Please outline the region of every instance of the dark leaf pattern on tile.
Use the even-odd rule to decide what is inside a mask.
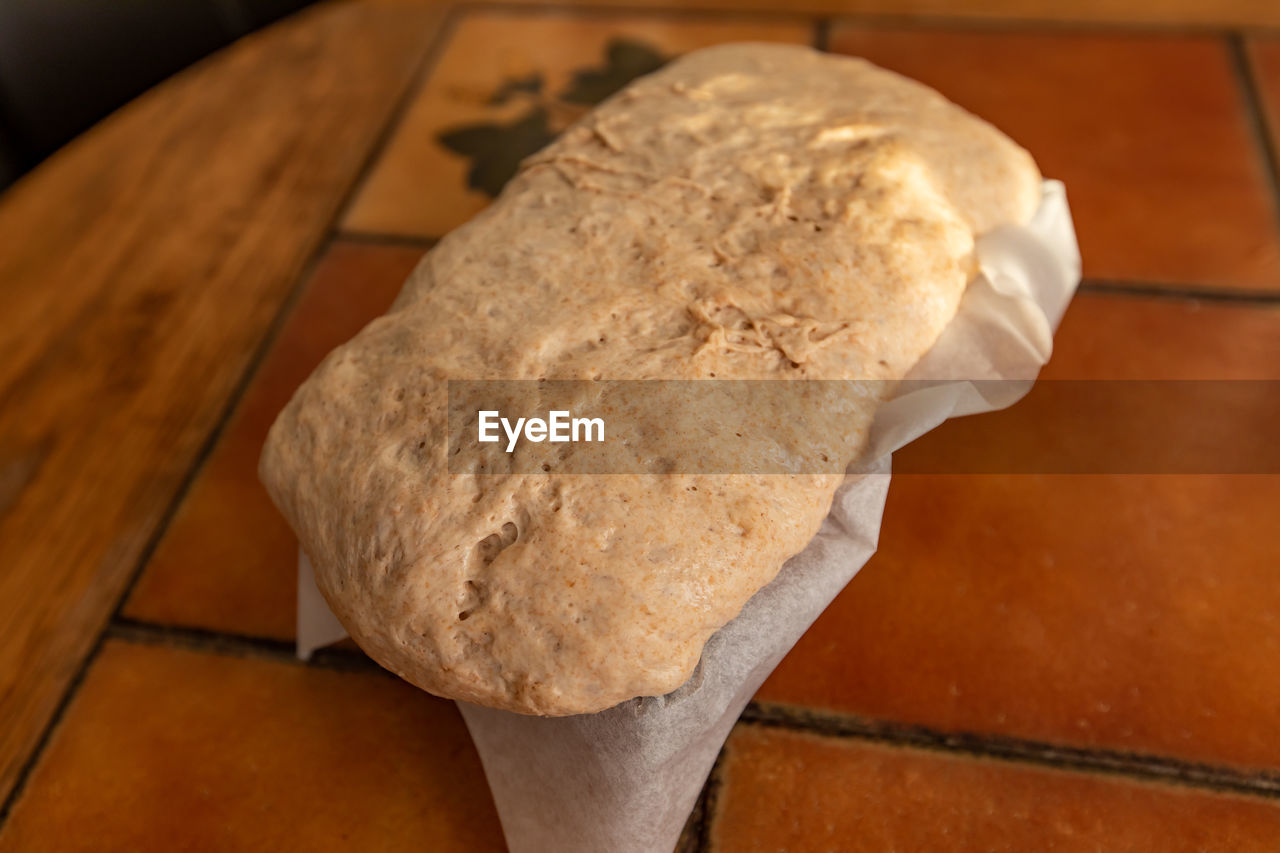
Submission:
[[[498,106],[503,105],[522,93],[536,95],[542,93],[544,84],[543,75],[538,71],[522,77],[507,79],[503,84],[487,101],[488,105]]]
[[[500,106],[523,100],[529,103],[527,110],[511,123],[483,122],[446,129],[436,139],[448,149],[472,160],[466,181],[470,188],[495,197],[516,173],[522,160],[547,145],[566,127],[584,113],[586,108],[601,102],[638,77],[656,70],[669,61],[667,57],[644,43],[623,38],[614,38],[607,44],[603,65],[574,70],[567,86],[555,96],[546,94],[544,76],[539,72],[508,79],[485,100],[488,106]]]
[[[495,198],[503,187],[515,174],[522,160],[541,149],[555,138],[556,134],[551,130],[546,108],[536,107],[513,123],[504,125],[491,123],[467,126],[441,133],[438,138],[450,150],[471,157],[472,164],[468,174],[468,185]]]
[[[612,39],[606,49],[606,65],[601,68],[582,69],[574,72],[571,83],[559,96],[564,100],[573,103],[595,105],[617,92],[638,77],[652,72],[663,66],[668,58],[643,43],[624,39]]]

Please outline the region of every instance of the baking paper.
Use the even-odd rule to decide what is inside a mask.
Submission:
[[[785,564],[776,579],[750,599],[739,616],[710,638],[691,681],[667,696],[635,699],[596,714],[544,719],[458,703],[479,752],[511,853],[667,853],[673,849],[725,738],[756,690],[804,632],[875,551],[888,488],[892,452],[951,417],[1000,409],[1022,398],[1051,352],[1053,333],[1080,278],[1080,258],[1062,183],[1045,181],[1040,209],[1026,228],[1007,227],[983,236],[977,244],[981,273],[968,287],[958,313],[935,345],[909,374],[898,395],[878,409],[867,449],[836,495],[831,512],[809,546]],[[299,658],[346,635],[317,590],[305,555],[299,557],[297,644]]]

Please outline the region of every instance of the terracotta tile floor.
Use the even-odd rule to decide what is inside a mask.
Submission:
[[[745,726],[733,733],[721,767],[718,803],[721,816],[713,831],[714,848],[733,851],[825,850],[857,851],[928,850],[1030,851],[1051,850],[1268,851],[1280,836],[1280,804],[1185,789],[1123,782],[1117,779],[824,738],[791,731]]]
[[[707,18],[623,17],[517,13],[481,13],[469,15],[461,22],[426,84],[407,110],[401,128],[367,178],[341,225],[346,231],[439,237],[487,205],[490,196],[468,185],[469,160],[439,144],[422,144],[451,129],[480,122],[508,126],[508,146],[519,146],[536,133],[526,118],[539,107],[548,112],[547,128],[557,131],[587,108],[564,98],[575,71],[608,69],[608,43],[619,36],[667,56],[726,41],[774,41],[809,43],[813,26],[800,22]],[[518,92],[503,100],[499,94],[510,81],[536,80],[537,92]]]
[[[422,850],[425,838],[447,850],[502,850],[501,833],[480,765],[456,707],[380,673],[339,672],[268,660],[108,640],[0,837],[0,847],[30,850]]]
[[[276,510],[256,476],[258,458],[269,427],[297,387],[332,348],[346,340],[387,307],[426,248],[337,241],[326,251],[253,381],[163,537],[123,611],[126,616],[164,624],[179,624],[233,633],[287,639],[294,637],[297,541],[291,530]],[[235,531],[232,536],[209,536],[212,530]]]
[[[1280,707],[1280,596],[1272,581],[1280,556],[1280,533],[1270,521],[1280,503],[1280,476],[935,475],[898,476],[891,488],[879,552],[813,627],[760,692],[763,699],[965,731],[987,731],[1064,743],[1157,753],[1272,768],[1280,764],[1280,729],[1270,709]],[[1275,378],[1280,368],[1280,312],[1273,309],[1086,293],[1076,298],[1059,332],[1056,353],[1044,375],[1057,378]],[[939,470],[972,425],[962,421],[947,425],[899,456],[903,469]],[[986,418],[998,441],[1023,441],[1028,425],[1003,415]]]
[[[698,850],[1008,849],[1275,850],[1280,834],[1280,540],[1280,476],[936,474],[980,433],[1012,447],[1035,433],[1035,407],[948,425],[899,456],[891,492],[879,552],[766,683],[725,749],[687,843]],[[814,22],[783,18],[487,12],[464,13],[368,172],[275,339],[195,478],[0,826],[0,850],[352,849],[501,850],[500,832],[475,754],[453,707],[375,672],[350,653],[305,667],[288,658],[294,616],[294,539],[256,482],[256,458],[270,420],[311,367],[385,307],[433,238],[474,214],[519,154],[652,58],[727,39],[814,40]],[[831,45],[918,76],[1001,125],[1037,153],[1047,173],[1068,181],[1090,275],[1113,283],[1089,284],[1067,313],[1046,377],[1061,379],[1280,380],[1280,232],[1259,127],[1280,117],[1280,41],[1236,43],[1222,35],[1120,35],[1082,31],[865,29],[850,21],[832,27]],[[1208,424],[1221,439],[1263,453],[1256,437],[1275,420],[1276,396],[1257,384],[1242,416]],[[1076,413],[1106,437],[1103,409]],[[1191,421],[1171,407],[1170,429]]]
[[[1274,194],[1266,179],[1264,161],[1235,75],[1230,45],[1216,37],[1097,35],[1066,33],[964,33],[837,26],[832,34],[832,50],[861,56],[924,82],[997,125],[1034,153],[1043,173],[1067,183],[1087,276],[1280,291],[1280,252]]]
[[[1280,768],[1280,630],[1280,588],[1273,582],[1280,559],[1280,530],[1272,521],[1280,504],[1280,476],[956,475],[897,476],[891,487],[879,552],[823,615],[759,692],[762,699],[963,731],[985,731],[1062,743],[1159,753],[1197,760]],[[1078,296],[1063,321],[1046,377],[1141,379],[1274,379],[1280,376],[1280,310],[1090,293]],[[919,471],[942,470],[972,426],[963,420],[948,424],[900,455],[901,467]],[[1011,413],[985,417],[996,443],[1024,441],[1028,427]]]

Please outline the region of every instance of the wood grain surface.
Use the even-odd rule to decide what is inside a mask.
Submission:
[[[0,198],[0,291],[5,309],[0,329],[0,761],[0,802],[6,796],[99,631],[307,260],[314,253],[400,102],[444,17],[438,9],[326,3],[244,40],[155,89],[86,134]]]

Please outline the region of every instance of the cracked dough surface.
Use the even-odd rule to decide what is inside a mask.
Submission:
[[[329,355],[277,418],[261,458],[261,477],[313,561],[320,590],[355,640],[379,663],[434,694],[524,713],[558,715],[599,711],[633,697],[666,694],[690,678],[704,645],[816,532],[842,479],[839,475],[633,474],[608,476],[450,473],[445,453],[447,379],[899,379],[933,343],[953,315],[973,270],[974,236],[1004,223],[1026,223],[1039,200],[1039,174],[1030,156],[998,131],[921,85],[858,60],[779,45],[729,45],[695,52],[617,93],[525,164],[494,205],[441,241],[412,274],[390,312]],[[872,393],[843,420],[849,459],[859,453],[877,401]],[[762,407],[761,422],[799,433],[812,426],[788,411]]]

